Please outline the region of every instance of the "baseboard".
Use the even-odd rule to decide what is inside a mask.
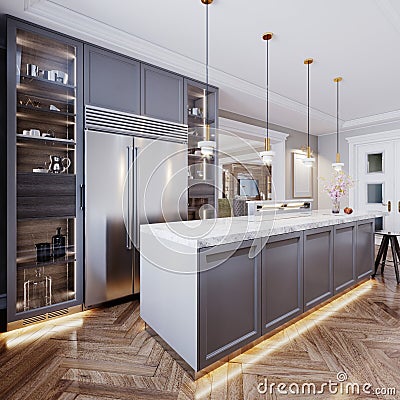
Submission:
[[[58,310],[46,313],[40,315],[19,320],[13,321],[7,323],[7,331],[10,331],[34,325],[51,320],[57,319],[65,316],[81,312],[82,310],[82,305],[73,306],[68,308]]]

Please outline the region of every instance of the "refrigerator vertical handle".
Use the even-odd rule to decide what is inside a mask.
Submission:
[[[80,209],[83,210],[84,210],[84,190],[85,188],[84,184],[80,184]]]
[[[133,157],[134,179],[134,190],[133,201],[134,205],[133,206],[133,229],[134,227],[133,236],[133,242],[136,249],[139,249],[139,245],[138,241],[139,235],[138,228],[139,224],[138,217],[137,192],[138,188],[138,176],[137,165],[138,147],[134,147],[133,150]]]
[[[126,226],[126,249],[131,250],[132,248],[132,244],[130,236],[131,234],[131,205],[130,207],[131,201],[131,185],[132,185],[130,177],[131,153],[131,147],[127,145],[126,151],[127,149],[127,165],[126,169],[127,183],[127,200],[126,221],[127,221]]]

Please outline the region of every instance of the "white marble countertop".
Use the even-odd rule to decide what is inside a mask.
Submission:
[[[229,243],[239,242],[245,240],[250,240],[299,231],[380,217],[385,214],[380,211],[361,211],[355,212],[349,215],[342,213],[338,214],[334,214],[329,210],[319,210],[311,212],[307,215],[294,214],[256,217],[252,220],[247,217],[220,218],[216,219],[174,222],[148,225],[141,225],[141,234],[151,234],[162,240],[166,240],[194,248],[202,248]]]

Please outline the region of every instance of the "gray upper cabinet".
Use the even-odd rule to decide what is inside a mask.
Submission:
[[[333,294],[333,270],[332,266],[333,262],[333,227],[324,227],[305,231],[304,236],[304,310],[307,310],[330,298]]]
[[[93,46],[85,45],[85,104],[89,104],[101,107],[113,109],[140,115],[140,63],[127,57],[122,56],[109,51],[103,50]]]
[[[201,250],[199,254],[199,263],[200,267],[199,278],[199,355],[198,359],[199,369],[211,364],[226,355],[231,353],[260,336],[260,323],[261,253],[252,258],[251,254],[254,249],[252,240],[241,243],[227,244]]]
[[[141,64],[141,114],[153,118],[174,122],[183,123],[184,119],[183,110],[184,106],[183,95],[183,77],[175,74],[146,64]]]
[[[303,232],[296,232],[296,233],[274,236],[270,237],[262,252],[262,284],[261,299],[262,321],[262,335],[272,330],[295,317],[299,315],[303,312]]]
[[[359,221],[357,224],[357,240],[356,263],[356,276],[357,280],[361,280],[367,277],[371,274],[374,262],[374,234],[375,224],[374,220],[368,220],[364,221]]]
[[[349,287],[355,283],[355,256],[356,234],[356,223],[336,225],[334,228],[335,235],[334,236],[334,290],[335,294],[340,292]]]

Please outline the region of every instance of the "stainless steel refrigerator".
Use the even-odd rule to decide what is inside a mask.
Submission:
[[[89,122],[85,126],[94,126],[96,130],[86,130],[85,137],[85,306],[88,307],[136,293],[140,290],[139,274],[140,224],[182,220],[187,219],[187,144],[164,140],[162,132],[155,134],[147,128],[139,130],[130,127],[128,133],[119,134],[120,129],[114,129],[108,125],[102,127]],[[155,136],[156,139],[133,136],[129,133]]]

